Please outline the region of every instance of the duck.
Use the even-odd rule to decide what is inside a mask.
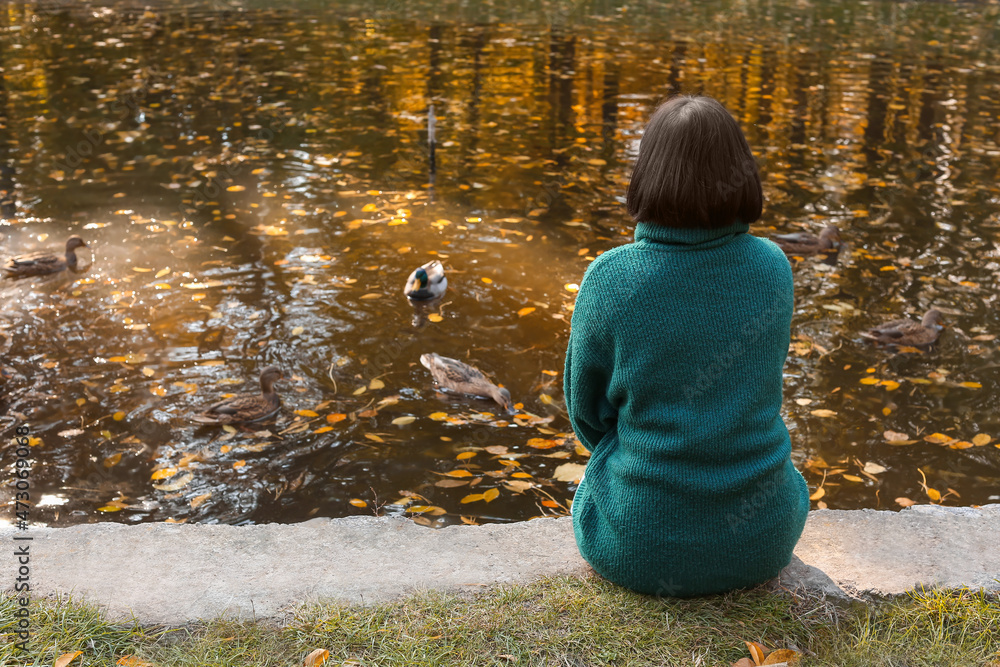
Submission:
[[[16,278],[57,273],[67,269],[76,270],[77,262],[76,249],[89,247],[79,235],[73,235],[67,239],[64,256],[46,252],[39,252],[10,258],[3,268],[8,278]]]
[[[440,298],[447,289],[447,281],[442,264],[439,260],[433,260],[414,270],[409,276],[404,289],[406,296],[413,301],[426,301]]]
[[[862,337],[885,345],[906,346],[918,348],[929,346],[936,342],[944,326],[942,313],[936,309],[929,309],[920,323],[909,319],[898,319],[877,326],[861,333]]]
[[[281,370],[276,366],[268,366],[261,371],[260,376],[261,394],[245,394],[221,401],[210,406],[201,413],[192,417],[193,421],[204,424],[225,424],[244,423],[262,421],[276,414],[280,409],[281,401],[273,386],[275,382],[285,379]]]
[[[491,382],[483,373],[474,367],[452,358],[444,357],[434,353],[427,353],[420,356],[420,363],[429,370],[440,388],[456,393],[479,397],[486,397],[491,398],[497,403],[509,414],[513,412],[511,393],[505,388],[499,387]]]
[[[773,235],[769,238],[780,247],[787,256],[807,257],[820,253],[824,254],[840,250],[841,244],[840,229],[833,225],[829,225],[823,229],[818,237],[807,232]]]

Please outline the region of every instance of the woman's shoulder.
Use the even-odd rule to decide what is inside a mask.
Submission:
[[[747,233],[743,235],[742,241],[746,251],[755,261],[760,263],[761,267],[786,277],[790,283],[792,279],[792,270],[788,259],[780,247],[769,239]]]

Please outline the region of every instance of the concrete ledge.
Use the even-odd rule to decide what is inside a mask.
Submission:
[[[29,531],[32,542],[12,543],[15,530],[0,531],[6,544],[30,544],[33,596],[68,594],[102,605],[113,619],[135,617],[145,623],[179,624],[218,616],[272,618],[307,600],[326,599],[363,604],[384,601],[422,589],[473,591],[490,584],[525,582],[552,575],[584,575],[591,571],[577,553],[570,519],[544,519],[521,523],[427,529],[402,518],[355,517],[342,519],[319,519],[292,525],[273,524],[252,526],[147,524],[129,526],[108,523]],[[900,511],[812,511],[792,563],[771,586],[836,595],[900,594],[920,585],[1000,589],[1000,504],[977,509],[922,506]]]

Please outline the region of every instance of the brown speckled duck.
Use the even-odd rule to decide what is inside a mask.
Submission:
[[[260,378],[261,394],[246,394],[221,401],[209,407],[203,412],[192,417],[193,421],[204,424],[227,424],[257,422],[268,418],[277,413],[280,408],[281,402],[273,387],[274,383],[284,378],[282,372],[277,366],[268,366],[261,371]]]
[[[433,353],[421,355],[420,360],[421,364],[430,370],[433,377],[441,389],[472,396],[493,398],[508,413],[512,413],[512,401],[510,393],[507,389],[496,386],[479,370],[460,361]]]
[[[6,277],[16,278],[57,273],[67,269],[75,270],[77,266],[77,259],[75,249],[87,246],[80,236],[74,235],[67,240],[64,256],[46,252],[41,252],[14,257],[9,259],[7,263],[3,268],[6,273]]]
[[[811,256],[820,253],[831,253],[840,248],[841,244],[840,230],[835,226],[831,225],[824,228],[818,237],[812,234],[805,232],[777,235],[773,235],[769,238],[780,247],[788,256],[803,257]]]
[[[898,319],[877,326],[861,333],[862,337],[884,345],[906,346],[918,348],[928,346],[936,342],[944,326],[941,312],[935,309],[930,309],[925,315],[920,323],[909,319]]]

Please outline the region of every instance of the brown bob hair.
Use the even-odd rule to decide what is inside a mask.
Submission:
[[[763,199],[758,167],[743,133],[737,122],[719,102],[708,96],[676,96],[661,104],[652,115],[641,139],[638,156],[627,191],[626,202],[628,211],[636,222],[644,222],[679,228],[716,228],[730,225],[738,221],[749,224],[761,218]]]

